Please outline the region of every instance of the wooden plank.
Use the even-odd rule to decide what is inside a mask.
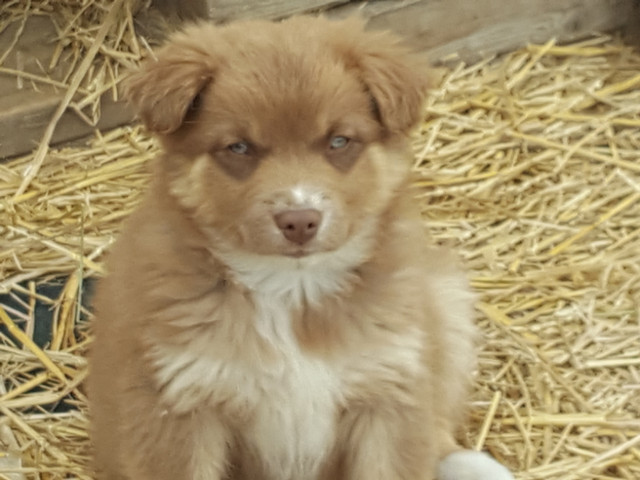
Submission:
[[[0,97],[0,160],[6,158],[26,153],[36,149],[45,129],[62,98],[62,94],[29,91],[25,91],[8,96]],[[53,135],[51,145],[80,138],[88,135],[96,129],[101,130],[109,129],[130,122],[133,118],[133,114],[124,102],[115,102],[108,96],[104,96],[101,101],[101,112],[100,119],[97,125],[89,125],[74,112],[70,111],[65,112],[58,123]]]
[[[222,22],[239,19],[255,18],[276,19],[296,14],[327,9],[333,6],[348,3],[349,0],[267,0],[252,2],[244,0],[184,0],[180,2],[173,0],[155,0],[154,5],[161,11],[170,16],[176,16],[183,19],[200,18],[207,18],[215,21]]]
[[[426,52],[432,61],[437,62],[452,56],[470,62],[482,57],[512,50],[530,43],[543,43],[554,37],[560,42],[568,42],[598,32],[620,29],[626,25],[638,25],[638,1],[630,0],[474,0],[407,0],[400,2],[386,0],[360,6],[351,5],[331,11],[332,15],[343,16],[358,12],[367,18],[369,27],[376,29],[390,29],[402,34],[414,48]]]

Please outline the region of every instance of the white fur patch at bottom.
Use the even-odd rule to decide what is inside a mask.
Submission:
[[[437,480],[513,480],[513,475],[502,465],[488,455],[483,453],[469,450],[463,450],[451,454],[446,457],[439,463]]]

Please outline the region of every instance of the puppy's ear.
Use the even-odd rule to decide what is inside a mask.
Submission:
[[[353,67],[373,98],[380,120],[384,127],[393,132],[404,132],[414,126],[421,118],[428,85],[426,62],[420,60],[405,47],[401,45],[400,40],[389,32],[364,32],[364,22],[355,18],[344,22],[350,28],[337,45],[346,59],[348,69]],[[353,34],[360,31],[360,35]]]
[[[154,133],[167,134],[174,132],[181,126],[188,112],[197,102],[197,98],[200,93],[212,79],[216,63],[210,54],[188,39],[186,35],[180,33],[156,53],[156,58],[147,60],[140,70],[134,73],[125,81],[124,90],[126,96],[147,128]]]

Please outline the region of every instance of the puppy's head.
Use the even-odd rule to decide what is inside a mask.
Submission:
[[[410,164],[406,138],[407,131],[419,120],[426,87],[422,69],[390,34],[365,32],[359,20],[334,22],[319,18],[299,17],[280,23],[252,21],[223,26],[195,25],[176,35],[127,82],[127,94],[148,129],[158,135],[166,152],[162,166],[170,185],[167,195],[172,195],[219,247],[251,254],[300,258],[338,250],[358,240],[364,246],[376,223],[406,179]]]

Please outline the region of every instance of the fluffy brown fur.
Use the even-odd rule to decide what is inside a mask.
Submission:
[[[155,178],[140,208],[129,219],[108,260],[109,275],[100,283],[95,302],[96,318],[89,384],[98,475],[104,480],[333,479],[432,479],[439,461],[458,449],[452,435],[463,414],[465,392],[474,363],[471,300],[464,278],[446,252],[429,247],[408,188],[411,154],[406,133],[419,121],[426,88],[424,71],[390,34],[365,33],[359,21],[331,22],[323,19],[295,18],[282,23],[248,22],[221,27],[198,25],[179,33],[128,81],[127,94],[149,130],[157,134],[166,152],[157,161]],[[279,213],[313,209],[321,218],[317,233],[307,242],[291,242],[274,220]],[[509,478],[496,476],[460,476],[464,478]]]

